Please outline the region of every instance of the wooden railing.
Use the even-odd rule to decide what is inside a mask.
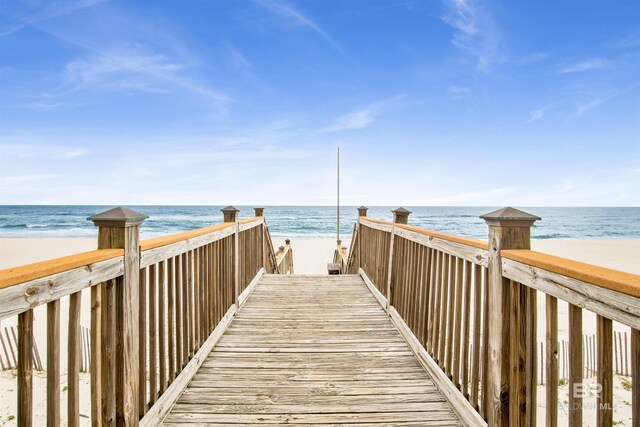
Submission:
[[[277,270],[279,274],[294,274],[293,254],[289,239],[285,239],[285,246],[280,246],[278,251],[276,254],[276,258]]]
[[[558,299],[568,303],[569,363],[569,400],[565,405],[569,426],[582,425],[584,412],[594,413],[598,426],[613,425],[612,321],[631,328],[631,397],[633,426],[640,424],[640,276],[594,266],[530,251],[530,229],[537,217],[509,208],[483,216],[489,227],[489,243],[426,230],[407,225],[408,211],[396,211],[393,223],[366,218],[366,209],[358,218],[349,257],[342,272],[359,272],[379,301],[386,309],[466,425],[558,425]],[[538,318],[537,291],[545,294],[546,355],[546,405],[545,420],[536,420],[537,371],[536,340]],[[582,309],[595,314],[597,326],[597,385],[590,388],[583,383],[582,329]],[[597,403],[588,409],[581,398],[588,392],[597,394]]]
[[[340,274],[349,274],[349,255],[347,252],[348,248],[342,247],[342,241],[338,239],[336,248],[334,251],[333,264],[336,264],[340,266]],[[356,238],[355,231],[354,232],[354,238]]]
[[[139,242],[139,225],[147,217],[121,207],[89,218],[99,227],[98,250],[16,268],[0,271],[0,320],[18,316],[17,421],[19,426],[38,424],[34,419],[33,334],[34,312],[46,304],[46,421],[49,426],[61,425],[61,359],[66,358],[67,425],[80,425],[80,402],[86,400],[80,379],[82,290],[90,291],[90,372],[89,387],[90,415],[82,414],[94,425],[158,425],[203,361],[253,287],[265,270],[275,273],[292,269],[292,254],[290,246],[286,255],[287,268],[273,270],[275,256],[262,210],[256,209],[256,217],[238,222],[236,208],[225,208],[225,223]],[[60,350],[61,306],[68,307],[68,336],[66,352]]]

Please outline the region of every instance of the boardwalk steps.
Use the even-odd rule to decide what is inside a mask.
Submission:
[[[453,411],[430,377],[421,366],[405,341],[359,276],[353,275],[332,276],[264,275],[258,284],[166,418],[163,425],[204,424],[262,425],[266,424],[343,425],[460,425]]]

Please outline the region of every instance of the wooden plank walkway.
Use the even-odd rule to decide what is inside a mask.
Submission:
[[[461,425],[449,405],[359,276],[351,275],[329,276],[267,275],[262,278],[249,298],[166,418],[164,425],[274,425],[283,424],[306,425],[410,426]]]

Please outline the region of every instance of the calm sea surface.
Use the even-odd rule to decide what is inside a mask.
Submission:
[[[640,208],[634,207],[563,208],[545,207],[522,208],[526,211],[542,217],[533,230],[533,237],[542,239],[553,238],[640,238]],[[0,206],[0,237],[92,237],[97,235],[96,229],[87,217],[111,208],[113,206],[9,206]],[[265,209],[265,215],[273,237],[320,237],[333,238],[335,234],[336,213],[335,207],[291,206],[272,206]],[[221,206],[127,206],[132,209],[149,215],[149,219],[144,222],[141,229],[142,237],[153,237],[203,227],[222,221]],[[485,238],[488,228],[478,216],[494,210],[498,207],[406,207],[413,212],[409,220],[410,224],[439,231],[468,237]],[[341,233],[344,238],[350,238],[357,215],[356,207],[348,206],[341,208]],[[393,207],[377,207],[369,208],[369,217],[391,221]],[[239,206],[241,219],[253,216],[253,209],[249,206]]]

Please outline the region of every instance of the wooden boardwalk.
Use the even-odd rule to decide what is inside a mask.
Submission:
[[[461,425],[451,408],[360,277],[355,275],[327,276],[265,275],[181,396],[166,419],[164,425],[204,424],[213,425],[261,425],[272,424],[317,425],[400,426]]]

